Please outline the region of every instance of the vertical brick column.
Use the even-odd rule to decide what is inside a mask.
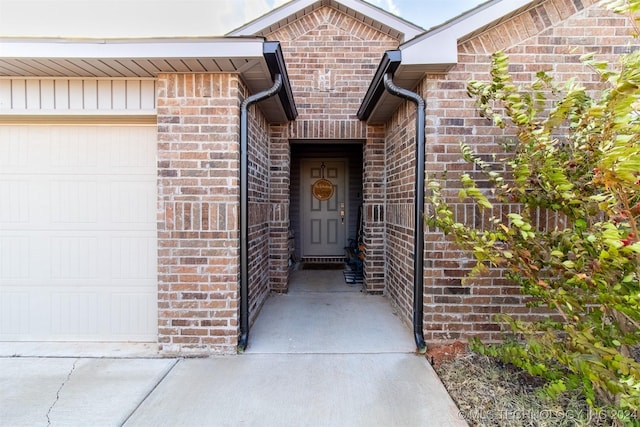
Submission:
[[[380,293],[385,291],[385,200],[386,196],[385,183],[385,135],[383,127],[371,127],[367,129],[368,135],[363,148],[363,230],[365,249],[364,276],[365,287],[368,292]]]
[[[158,79],[158,306],[160,351],[164,354],[205,354],[234,352],[238,337],[239,273],[239,242],[238,223],[239,199],[239,82],[235,76],[222,74],[160,74]]]
[[[407,324],[412,324],[414,267],[415,193],[416,148],[416,135],[415,128],[416,110],[412,103],[404,102],[386,126],[385,165],[385,190],[386,194],[385,207],[385,223],[386,287],[385,291],[397,309],[400,316]]]
[[[287,137],[288,133],[288,126],[273,126],[271,132],[270,155],[270,192],[271,208],[269,242],[270,270],[270,289],[277,292],[286,292],[288,288],[289,260],[289,234],[290,220],[289,216],[290,198],[290,182],[291,154],[290,145]]]
[[[269,192],[269,125],[256,104],[248,109],[248,145],[247,149],[248,173],[248,232],[247,236],[249,317],[250,325],[254,322],[269,292],[269,219],[270,215]]]

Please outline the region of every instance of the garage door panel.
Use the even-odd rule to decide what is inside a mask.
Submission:
[[[136,236],[124,236],[112,238],[111,253],[111,262],[109,268],[111,275],[111,280],[130,280],[137,281],[145,279],[155,281],[155,277],[157,270],[157,245],[155,236],[146,237]]]
[[[100,127],[78,126],[79,132],[76,136],[71,134],[67,126],[33,126],[31,130],[21,126],[13,126],[13,130],[3,125],[3,140],[0,146],[0,166],[2,171],[32,175],[54,175],[58,174],[115,175],[123,174],[134,175],[147,175],[155,172],[155,164],[149,162],[150,157],[155,159],[156,148],[155,144],[138,143],[149,138],[149,127]]]
[[[150,287],[155,286],[157,267],[157,246],[155,233],[149,232],[144,233],[127,231],[112,233],[101,232],[92,237],[82,230],[61,234],[54,231],[43,232],[37,237],[6,232],[0,238],[0,286],[9,286],[13,284],[21,284],[28,287],[30,282],[39,283],[43,286],[58,286],[65,283],[77,285],[99,287],[122,283],[138,284],[141,280]]]
[[[50,183],[49,197],[50,199],[50,219],[52,223],[62,223],[68,225],[78,223],[96,223],[98,219],[99,206],[96,204],[99,196],[99,185],[97,181],[93,180],[55,180]]]
[[[119,137],[113,137],[109,143],[114,147],[110,151],[110,155],[109,168],[116,173],[120,173],[125,172],[131,175],[145,175],[149,173],[155,173],[155,165],[150,165],[148,161],[150,157],[155,158],[156,150],[155,145],[131,144],[121,135],[125,132],[129,134],[128,138],[140,139],[144,138],[145,129],[141,128],[122,128]]]
[[[121,226],[129,223],[137,229],[142,225],[152,226],[155,231],[155,224],[149,223],[148,214],[149,206],[155,205],[156,201],[155,192],[156,185],[155,182],[151,183],[147,180],[131,179],[127,181],[121,180],[111,183],[109,198],[111,201],[108,211],[111,215],[111,221]]]
[[[9,223],[13,224],[29,222],[29,181],[25,179],[7,179],[0,182],[0,200],[3,200],[2,205],[8,207],[0,210],[0,225],[4,223]]]
[[[59,236],[51,238],[51,278],[54,280],[76,280],[81,279],[85,280],[90,284],[96,282],[99,276],[98,272],[99,244],[98,238],[93,237]]]
[[[51,336],[57,338],[62,338],[66,336],[81,338],[91,335],[97,335],[99,332],[100,319],[104,317],[104,303],[99,303],[99,295],[95,292],[77,292],[72,289],[66,292],[60,291],[51,292]]]
[[[20,170],[24,169],[28,164],[29,144],[25,144],[23,132],[17,127],[13,127],[2,132],[4,141],[0,145],[0,168],[5,171]]]
[[[157,332],[156,128],[141,126],[6,126],[0,126],[0,198],[3,207],[0,211],[0,340],[156,341]]]
[[[29,340],[34,340],[48,336],[50,331],[51,322],[43,319],[49,319],[50,309],[49,299],[47,293],[39,292],[39,288],[29,283],[29,286],[0,286],[0,319],[2,322],[0,325],[0,336],[4,340],[16,341],[25,340],[27,336]]]
[[[14,291],[8,291],[0,292],[0,335],[15,338],[28,334],[30,329],[30,296],[29,292],[16,290]]]
[[[48,172],[53,173],[59,172],[66,173],[91,173],[92,170],[100,171],[100,166],[104,161],[104,157],[109,155],[103,140],[97,132],[96,127],[88,127],[79,132],[67,133],[67,129],[62,127],[54,127],[49,142],[49,149],[50,159]]]
[[[2,236],[0,239],[0,284],[15,280],[25,280],[29,278],[31,254],[31,244],[29,236],[21,235],[14,235],[12,236]]]
[[[155,303],[156,295],[142,290],[138,293],[116,293],[112,294],[111,299],[112,300],[110,317],[114,319],[110,333],[115,336],[125,336],[137,332],[141,337],[147,330],[157,330],[157,304]]]
[[[105,340],[148,340],[148,331],[157,329],[157,307],[154,302],[154,294],[143,287],[120,287],[107,292],[77,292],[76,288],[71,287],[54,290],[45,287],[33,288],[30,292],[12,291],[0,291],[0,332],[5,340],[19,340],[24,339],[25,334],[29,334],[31,340],[94,340],[96,336],[110,337]],[[39,316],[28,316],[34,306],[40,307]],[[113,319],[108,323],[103,322],[103,318]]]
[[[90,339],[96,336],[106,336],[111,340],[128,339],[143,339],[148,336],[148,330],[157,330],[157,307],[155,303],[155,295],[144,288],[137,293],[134,288],[120,287],[108,291],[79,293],[70,288],[66,291],[52,293],[51,298],[51,336],[57,340],[76,339],[81,338]],[[107,323],[102,320],[106,318],[112,319]]]

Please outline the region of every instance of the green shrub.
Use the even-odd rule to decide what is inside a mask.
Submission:
[[[640,342],[640,133],[640,52],[622,56],[616,70],[588,55],[582,58],[600,77],[602,90],[589,91],[573,79],[561,85],[543,71],[528,87],[516,87],[508,72],[508,57],[499,51],[493,57],[490,82],[469,82],[467,91],[476,101],[481,115],[500,128],[513,128],[516,141],[505,145],[506,174],[493,169],[494,163],[475,155],[469,146],[462,144],[462,156],[488,177],[491,189],[480,188],[470,174],[462,175],[460,199],[472,198],[482,209],[492,210],[495,202],[517,204],[522,210],[500,217],[492,217],[488,224],[478,227],[458,222],[438,180],[429,181],[431,213],[426,222],[452,236],[457,244],[474,253],[477,263],[470,274],[478,275],[493,267],[503,268],[508,278],[519,285],[523,294],[528,295],[530,305],[547,307],[554,314],[542,321],[528,322],[505,315],[500,318],[515,337],[500,344],[486,345],[474,340],[471,345],[478,351],[496,356],[548,381],[547,392],[553,396],[570,389],[580,389],[592,407],[613,410],[622,423],[635,424],[640,410],[640,365],[631,355]],[[537,220],[540,214],[559,218],[554,227]],[[625,3],[623,12],[635,12]]]

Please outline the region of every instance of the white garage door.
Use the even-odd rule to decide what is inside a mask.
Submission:
[[[72,125],[0,125],[0,341],[155,341],[157,336],[156,223],[156,126]]]

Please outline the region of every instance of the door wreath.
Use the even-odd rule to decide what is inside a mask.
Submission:
[[[313,196],[317,199],[321,201],[325,201],[330,199],[333,195],[334,191],[334,186],[332,182],[324,178],[324,172],[325,166],[323,161],[321,168],[321,178],[315,181],[312,185],[311,191]]]

